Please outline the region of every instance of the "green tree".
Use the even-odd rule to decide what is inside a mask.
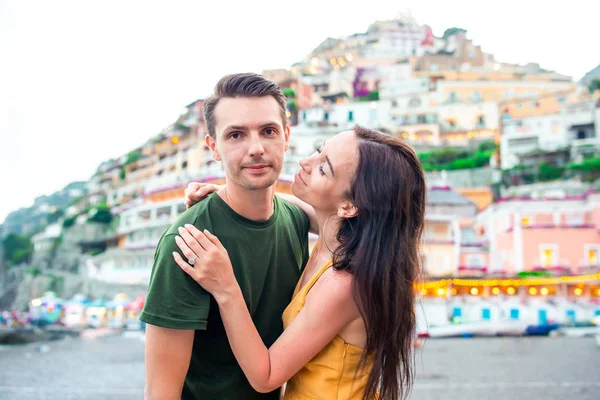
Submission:
[[[4,238],[2,242],[5,259],[8,265],[16,265],[25,262],[29,262],[31,256],[33,252],[33,246],[29,237],[11,233]]]
[[[77,218],[77,215],[75,215],[64,219],[63,222],[63,228],[68,228],[74,225]]]
[[[497,144],[493,141],[489,140],[491,141],[484,141],[479,144],[478,149],[479,152],[484,152],[490,150],[495,150],[498,148]]]
[[[590,84],[589,87],[589,89],[590,93],[594,93],[596,90],[600,90],[600,79],[593,79]]]
[[[125,165],[128,165],[133,163],[137,161],[141,158],[141,153],[138,151],[133,151],[129,153],[128,154],[125,163]]]
[[[283,90],[283,93],[286,97],[294,99],[295,97],[296,99],[296,94],[294,90],[290,88],[287,88]]]
[[[447,39],[452,36],[457,34],[462,33],[466,34],[468,32],[465,29],[456,27],[452,27],[445,30],[443,35],[443,39]]]
[[[62,217],[64,216],[64,210],[60,209],[57,209],[57,210],[53,212],[48,214],[48,216],[47,220],[48,224],[52,224],[56,222]]]
[[[541,163],[539,167],[539,181],[550,181],[560,179],[564,173],[565,169],[561,167],[550,166],[546,163]]]
[[[112,219],[112,215],[110,209],[107,205],[99,205],[92,208],[88,220],[90,222],[95,222],[107,224],[111,224],[110,223]]]

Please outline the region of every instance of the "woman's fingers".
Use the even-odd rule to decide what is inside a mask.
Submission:
[[[179,227],[178,230],[180,237],[184,240],[186,245],[196,254],[200,257],[205,250],[199,240],[194,236],[192,234],[189,230],[184,227]]]
[[[187,187],[184,191],[185,195],[185,203],[187,208],[189,208],[203,199],[208,195],[219,190],[220,186],[210,183],[204,183],[190,182]]]
[[[206,229],[205,229],[203,233],[204,233],[207,239],[213,244],[221,251],[225,253],[227,253],[226,249],[224,247],[221,243],[217,236],[214,235]]]
[[[192,259],[196,260],[197,256],[197,253],[196,253],[192,250],[190,248],[183,239],[179,236],[175,236],[175,240],[177,245],[181,250],[183,254],[184,257],[188,260]]]
[[[185,224],[184,227],[193,237],[205,251],[209,252],[208,251],[212,250],[215,246],[204,233],[191,224]]]

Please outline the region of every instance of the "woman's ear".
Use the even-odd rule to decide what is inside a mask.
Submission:
[[[338,217],[343,218],[352,218],[358,215],[358,210],[354,204],[346,201],[342,203],[338,209],[337,213]]]

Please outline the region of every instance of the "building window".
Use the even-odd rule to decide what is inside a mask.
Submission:
[[[353,122],[354,120],[353,111],[348,111],[348,120],[349,122]]]
[[[479,115],[477,119],[477,126],[478,128],[482,128],[485,127],[485,116],[483,115]]]
[[[455,103],[457,100],[457,95],[455,91],[450,91],[448,95],[448,102],[451,103]]]
[[[376,123],[377,119],[377,110],[375,109],[370,109],[369,112],[369,119],[372,124]]]
[[[540,262],[540,266],[544,268],[548,268],[550,267],[557,266],[558,254],[558,246],[555,244],[542,244],[539,246]]]
[[[306,121],[307,117],[307,115],[306,111],[303,111],[302,113],[302,117],[303,121]]]
[[[566,99],[567,101],[566,97],[562,96],[558,98],[557,97],[557,101],[559,104],[563,104],[566,103]]]
[[[470,255],[467,257],[466,264],[467,262],[467,267],[472,268],[481,268],[485,267],[484,257],[481,255]]]
[[[472,92],[471,98],[473,102],[481,102],[482,98],[482,97],[480,92],[476,90]]]
[[[530,226],[533,224],[534,220],[534,218],[530,216],[522,216],[521,219],[521,226],[526,227]]]
[[[571,213],[565,215],[567,225],[572,226],[579,226],[584,224],[584,214],[580,213]]]
[[[584,246],[585,258],[585,266],[591,266],[600,267],[600,245],[594,244],[587,244]]]
[[[413,107],[420,107],[421,105],[422,104],[420,99],[418,98],[411,98],[409,101],[408,106],[412,108]]]
[[[327,121],[329,120],[329,114],[330,113],[326,112],[324,114],[324,120]]]
[[[186,161],[185,160],[182,164],[181,168],[184,169],[186,169],[188,165],[188,162]]]

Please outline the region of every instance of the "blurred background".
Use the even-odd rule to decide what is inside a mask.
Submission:
[[[534,1],[477,2],[464,0],[349,3],[340,1],[209,3],[190,1],[152,2],[0,1],[0,248],[0,399],[136,399],[144,397],[144,326],[137,320],[144,303],[155,247],[161,234],[184,209],[183,191],[188,181],[223,182],[224,174],[204,145],[203,101],[221,76],[235,72],[259,72],[284,88],[293,135],[277,190],[288,193],[299,162],[328,137],[359,123],[405,140],[418,154],[428,180],[428,205],[422,255],[425,277],[419,284],[417,376],[411,399],[597,399],[600,395],[600,173],[600,57],[596,38],[600,4],[576,0],[555,5]]]

